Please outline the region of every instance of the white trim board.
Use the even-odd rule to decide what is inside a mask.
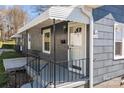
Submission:
[[[84,85],[88,83],[87,80],[81,80],[83,81],[70,82],[65,83],[57,85],[56,87],[59,88],[73,88],[81,86],[86,86]]]
[[[45,53],[50,54],[51,52],[51,29],[49,27],[48,29],[44,29],[43,32],[43,37],[42,41],[43,39],[42,45],[42,49],[43,53]],[[44,41],[44,36],[46,33],[50,33],[50,40],[49,43],[50,41],[49,49],[50,47],[49,51],[47,51],[45,50]]]
[[[115,46],[116,34],[115,29],[116,31],[116,26],[118,25],[122,25],[124,28],[124,24],[123,23],[115,22],[114,25],[114,60],[123,59],[124,59],[124,38],[123,36],[122,43],[122,56],[116,55],[115,54]],[[123,33],[124,33],[124,32],[123,31]]]

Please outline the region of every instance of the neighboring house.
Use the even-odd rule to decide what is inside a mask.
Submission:
[[[45,86],[52,82],[56,88],[64,82],[63,86],[68,86],[65,82],[71,82],[75,87],[85,85],[89,82],[91,88],[93,84],[97,84],[116,77],[120,76],[124,74],[124,51],[123,47],[124,35],[124,6],[114,6],[110,5],[106,6],[80,6],[72,6],[66,7],[58,6],[52,7],[46,11],[29,23],[20,29],[18,33],[22,35],[22,52],[28,54],[28,62],[27,71],[34,79],[34,75],[30,73],[39,71],[35,75],[38,82],[42,82]]]
[[[19,52],[22,52],[22,35],[15,34],[13,35],[9,38],[15,39],[15,43],[16,41],[15,45],[16,43],[15,47],[15,50]]]

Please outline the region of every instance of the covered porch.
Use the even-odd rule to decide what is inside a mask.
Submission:
[[[90,22],[88,16],[83,12],[81,8],[75,7],[52,7],[46,11],[38,17],[25,26],[19,30],[18,34],[24,34],[24,32],[26,37],[27,37],[23,46],[27,47],[26,48],[25,52],[27,56],[27,62],[26,69],[28,74],[32,77],[35,82],[34,86],[32,87],[47,87],[50,85],[54,85],[52,86],[56,87],[60,84],[68,82],[70,82],[85,81],[85,82],[89,81],[89,30],[90,29],[89,24]],[[41,34],[42,41],[37,43],[33,43],[33,42],[37,42],[37,40],[31,40],[34,36],[38,37],[35,34],[31,35],[32,30],[36,30],[34,29],[38,29]],[[41,44],[41,51],[38,47],[34,48],[32,46]],[[39,39],[41,38],[36,38]]]

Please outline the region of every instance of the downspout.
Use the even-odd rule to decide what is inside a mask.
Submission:
[[[90,22],[90,35],[89,46],[90,44],[89,48],[90,46],[89,53],[89,63],[90,61],[89,68],[89,87],[92,88],[93,88],[93,28],[94,30],[93,25],[93,20],[92,11],[88,12],[83,8],[85,7],[81,8],[82,12],[83,13],[89,18]]]

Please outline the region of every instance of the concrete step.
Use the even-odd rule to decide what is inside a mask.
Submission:
[[[80,87],[84,88],[85,86],[88,82],[87,80],[81,80],[83,81],[78,81],[68,82],[61,84],[60,84],[55,87],[60,88],[76,88]]]

